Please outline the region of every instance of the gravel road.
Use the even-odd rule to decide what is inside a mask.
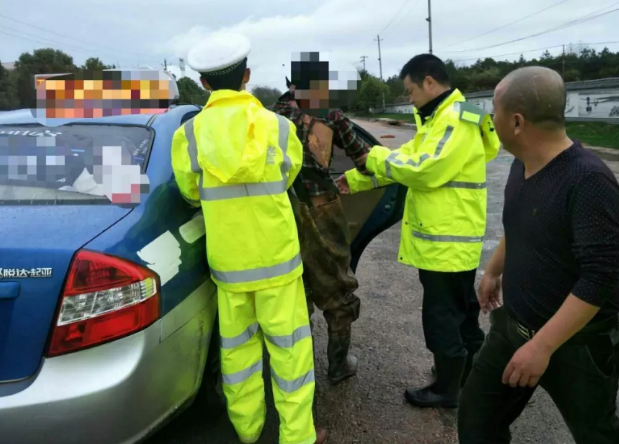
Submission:
[[[374,240],[365,251],[357,271],[360,287],[358,294],[362,301],[361,318],[354,324],[352,352],[358,356],[360,363],[358,376],[333,389],[326,383],[326,324],[319,311],[314,315],[316,328],[317,423],[328,428],[331,444],[457,444],[455,411],[434,410],[420,410],[406,404],[403,397],[404,389],[409,386],[420,386],[430,381],[431,354],[425,349],[421,321],[422,291],[416,270],[396,262],[401,225],[397,224]],[[205,411],[203,404],[197,403],[149,440],[147,444],[196,444],[201,443],[230,444],[239,442],[225,414],[218,415]],[[513,428],[514,443],[573,444],[572,439],[556,408],[544,391],[540,389]],[[489,258],[502,235],[501,216],[504,186],[513,157],[505,152],[488,165],[488,225],[481,270]],[[358,120],[359,124],[373,134],[385,146],[398,147],[412,137],[412,129],[390,126],[383,123]],[[277,419],[271,403],[266,428],[260,443],[277,443]],[[615,173],[619,174],[619,156],[600,151]],[[488,328],[487,316],[482,316],[483,328]],[[394,138],[380,138],[391,134]]]

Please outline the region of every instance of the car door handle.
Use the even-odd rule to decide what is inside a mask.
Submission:
[[[15,299],[19,295],[20,287],[19,282],[0,282],[0,300],[5,299]]]

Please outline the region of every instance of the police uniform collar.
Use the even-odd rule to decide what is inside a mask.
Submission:
[[[441,103],[451,95],[454,91],[454,89],[449,89],[418,109],[418,113],[422,121],[425,122],[428,118],[432,116],[439,107]]]
[[[241,91],[227,90],[212,91],[205,107],[206,108],[213,106],[218,102],[225,100],[231,99],[241,101],[251,101],[257,104],[262,107],[261,102],[254,96],[250,93],[244,90]]]

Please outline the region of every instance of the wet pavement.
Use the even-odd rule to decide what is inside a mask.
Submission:
[[[396,259],[399,241],[400,223],[378,236],[368,247],[359,262],[357,273],[360,284],[358,295],[362,301],[361,315],[353,327],[353,352],[360,360],[358,375],[336,387],[328,386],[326,376],[326,323],[318,310],[314,316],[316,337],[317,423],[330,431],[329,444],[457,444],[455,410],[415,409],[404,402],[403,393],[406,387],[423,385],[431,381],[431,355],[425,348],[421,323],[421,308],[422,292],[416,270],[398,263]],[[204,403],[198,402],[149,440],[147,444],[196,444],[200,443],[231,444],[239,442],[224,412],[207,411]],[[513,443],[574,444],[573,440],[558,411],[545,392],[539,389],[523,414],[512,427]],[[501,215],[503,200],[503,189],[513,157],[504,151],[488,167],[488,224],[481,269],[486,263],[502,235]],[[413,135],[412,128],[393,127],[383,123],[360,120],[356,122],[375,136],[383,145],[395,148],[408,141]],[[277,420],[273,404],[269,403],[269,417],[260,443],[277,443]],[[600,151],[601,156],[619,175],[619,156],[607,151]],[[488,329],[488,317],[481,315],[483,329]],[[395,138],[380,138],[391,134]]]

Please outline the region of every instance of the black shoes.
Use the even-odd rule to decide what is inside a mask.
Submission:
[[[428,386],[420,389],[407,389],[405,393],[405,397],[408,402],[418,407],[430,407],[457,408],[459,399],[461,385],[466,364],[466,357],[449,357],[441,355],[435,355],[435,361],[437,378],[435,382]]]

